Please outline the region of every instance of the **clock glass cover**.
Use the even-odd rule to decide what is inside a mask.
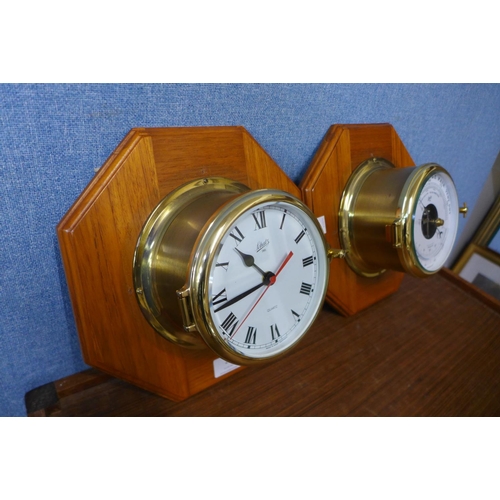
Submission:
[[[281,355],[299,341],[307,331],[316,317],[323,303],[328,279],[328,267],[327,246],[316,218],[302,202],[283,192],[267,190],[249,192],[225,207],[215,220],[220,232],[215,239],[209,230],[205,233],[207,246],[202,236],[196,255],[191,282],[192,287],[200,286],[192,295],[201,297],[200,301],[192,300],[197,326],[205,341],[225,359],[238,363],[264,360]]]

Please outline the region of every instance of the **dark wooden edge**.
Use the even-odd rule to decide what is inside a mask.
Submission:
[[[29,417],[37,417],[50,416],[56,414],[59,409],[59,400],[62,398],[100,384],[112,378],[111,376],[92,368],[55,381],[41,386],[27,392],[25,396],[26,411]]]
[[[46,409],[54,407],[59,403],[59,399],[54,382],[51,382],[38,387],[29,391],[25,395],[25,405],[28,416],[46,416]]]

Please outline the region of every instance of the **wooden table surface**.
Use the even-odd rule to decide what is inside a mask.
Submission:
[[[500,309],[496,301],[486,297],[447,271],[423,280],[405,276],[399,292],[353,317],[344,318],[326,305],[313,327],[299,346],[290,354],[277,362],[257,368],[248,368],[183,402],[175,403],[92,369],[55,382],[48,388],[54,394],[50,405],[40,409],[28,404],[28,413],[33,416],[500,416]]]

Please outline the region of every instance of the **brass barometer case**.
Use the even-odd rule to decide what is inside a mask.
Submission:
[[[319,313],[325,297],[329,272],[329,262],[333,254],[329,249],[317,219],[301,201],[286,192],[273,189],[252,190],[242,184],[220,176],[188,182],[165,197],[152,212],[141,231],[134,254],[133,276],[136,295],[143,314],[156,331],[170,341],[188,348],[209,347],[224,360],[240,365],[250,365],[274,360],[288,352],[305,334]]]
[[[367,277],[377,277],[387,269],[404,272],[419,277],[426,277],[440,270],[450,253],[456,236],[459,212],[465,213],[466,209],[459,209],[457,194],[453,181],[447,171],[436,163],[430,163],[417,167],[397,168],[390,162],[382,158],[370,158],[357,167],[349,178],[342,195],[339,213],[339,235],[349,266],[358,274]]]

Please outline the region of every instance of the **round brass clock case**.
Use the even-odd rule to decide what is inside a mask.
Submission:
[[[244,185],[225,178],[206,178],[185,184],[166,197],[151,214],[140,235],[134,257],[133,269],[136,294],[143,313],[152,326],[167,339],[185,347],[209,347],[224,360],[241,365],[249,365],[272,360],[285,354],[303,337],[321,309],[327,289],[330,253],[317,219],[301,201],[286,192],[272,189],[250,190]]]
[[[218,208],[228,201],[249,190],[245,185],[223,178],[207,178],[187,183],[174,190],[161,201],[149,216],[140,234],[135,251],[133,263],[133,275],[136,294],[143,314],[156,331],[169,340],[185,347],[206,347],[198,333],[184,330],[182,313],[179,307],[176,292],[185,285],[189,259],[195,243],[206,223]]]
[[[396,168],[389,161],[379,158],[373,158],[362,163],[351,175],[342,195],[339,213],[339,230],[342,247],[345,251],[348,264],[358,274],[368,277],[376,277],[388,269],[404,272],[420,277],[430,276],[440,270],[451,251],[457,231],[459,210],[456,189],[448,172],[438,164],[430,163],[418,167]]]

